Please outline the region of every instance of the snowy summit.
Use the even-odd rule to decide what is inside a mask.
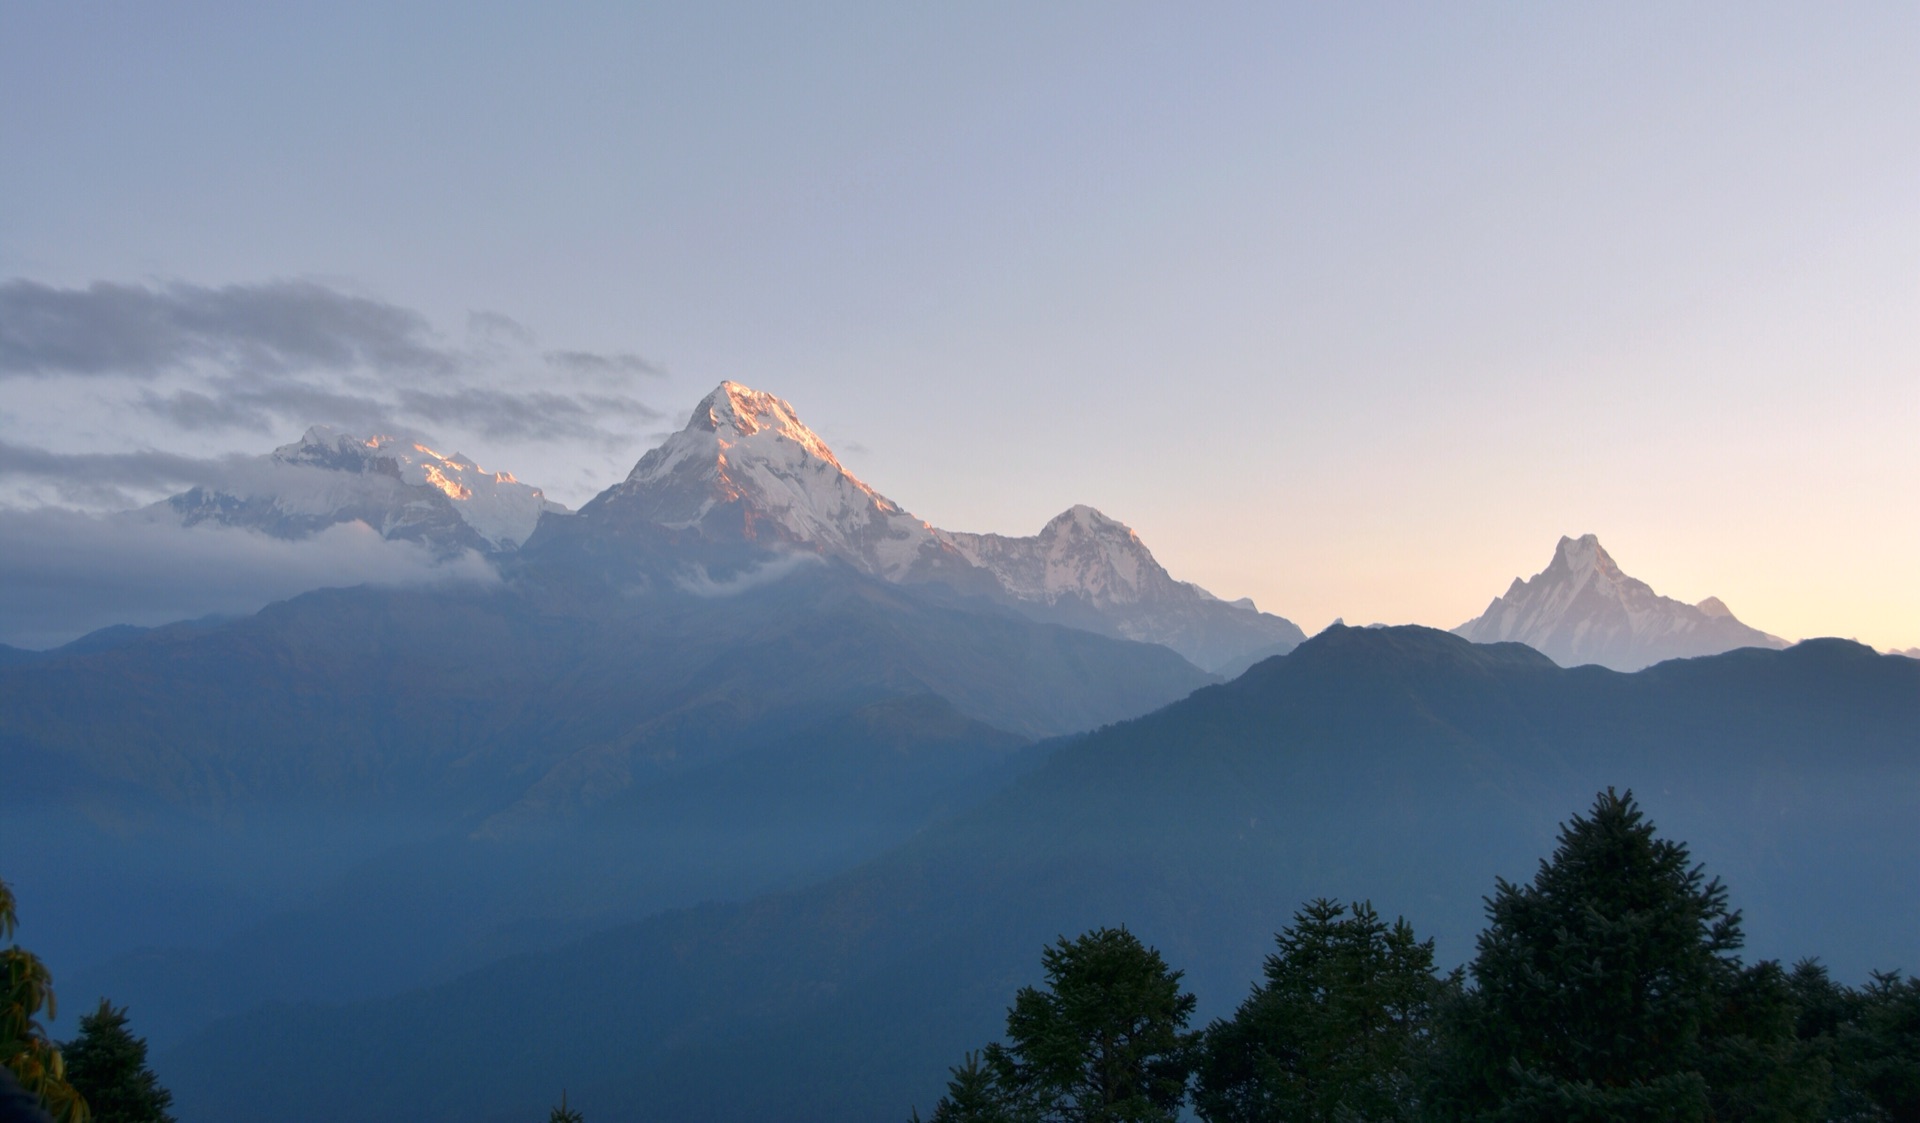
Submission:
[[[673,528],[789,543],[845,562],[861,572],[898,584],[946,583],[967,593],[992,596],[1034,617],[1171,647],[1206,669],[1227,665],[1252,652],[1276,653],[1305,638],[1291,622],[1257,611],[1250,602],[1225,603],[1197,586],[1171,578],[1132,529],[1086,505],[1072,507],[1031,537],[951,532],[932,527],[852,474],[785,400],[731,381],[722,383],[696,406],[687,425],[641,458],[627,478],[583,507],[584,526],[604,518],[639,519]]]
[[[1473,642],[1521,641],[1565,666],[1598,664],[1629,672],[1669,659],[1713,654],[1741,647],[1785,647],[1785,641],[1745,625],[1715,596],[1693,605],[1657,594],[1648,584],[1625,574],[1591,533],[1578,538],[1562,537],[1547,568],[1529,580],[1515,579],[1506,594],[1493,600],[1483,614],[1453,630]]]
[[[173,511],[187,526],[208,522],[250,528],[280,538],[302,538],[341,522],[362,521],[388,539],[416,541],[443,554],[469,549],[492,552],[514,549],[529,536],[543,512],[566,513],[567,509],[505,472],[487,472],[463,454],[444,455],[418,442],[380,435],[365,439],[315,425],[299,441],[230,468],[216,485],[198,487],[155,506]]]
[[[937,555],[941,549],[932,529],[847,471],[824,442],[799,419],[789,402],[728,380],[698,403],[687,426],[641,458],[625,481],[590,502],[581,514],[592,517],[606,510],[676,528],[701,526],[785,538],[844,560],[865,572],[896,581],[904,579],[924,555]]]

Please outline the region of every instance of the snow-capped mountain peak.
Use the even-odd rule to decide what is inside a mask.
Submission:
[[[825,442],[798,418],[790,404],[774,395],[725,380],[696,407],[687,427],[718,433],[730,432],[734,439],[745,439],[770,431],[799,445],[814,456],[840,468],[839,462]]]
[[[687,425],[640,459],[625,481],[588,504],[582,513],[592,519],[613,512],[679,528],[704,525],[716,517],[755,536],[770,531],[843,559],[861,570],[895,580],[903,578],[924,556],[945,551],[930,528],[846,470],[824,441],[801,421],[789,402],[728,380],[697,404]]]
[[[1710,654],[1745,646],[1784,647],[1784,641],[1741,623],[1718,598],[1709,597],[1695,606],[1657,594],[1649,585],[1624,573],[1592,533],[1576,538],[1562,537],[1548,566],[1532,579],[1518,579],[1478,617],[1454,630],[1474,642],[1517,641],[1534,647],[1566,666],[1592,662],[1623,670],[1635,670],[1666,659]]]
[[[1225,603],[1197,585],[1172,578],[1132,528],[1087,505],[1077,505],[1050,520],[1036,536],[1016,538],[995,534],[935,532],[971,564],[987,572],[1008,595],[1032,607],[1029,613],[1142,641],[1167,644],[1206,669],[1231,668],[1234,674],[1256,657],[1284,652],[1305,638],[1289,620],[1259,612],[1249,599]]]
[[[1197,586],[1172,579],[1130,527],[1086,505],[1071,507],[1029,538],[936,530],[853,475],[783,398],[725,381],[702,399],[683,428],[641,458],[626,479],[583,507],[577,530],[589,531],[603,520],[636,520],[718,535],[780,540],[843,560],[862,572],[898,583],[945,583],[968,594],[998,598],[1028,615],[1173,647],[1203,667],[1223,666],[1251,652],[1284,650],[1304,638],[1292,623],[1257,611],[1250,602],[1224,603]]]
[[[1188,595],[1198,587],[1175,581],[1155,559],[1133,529],[1088,505],[1076,505],[1050,520],[1036,536],[1026,538],[944,531],[938,533],[972,564],[989,570],[1011,594],[1022,599],[1052,603],[1064,597],[1078,597],[1099,608]]]
[[[339,522],[364,521],[386,537],[417,540],[441,552],[510,550],[525,540],[544,512],[565,513],[567,509],[506,472],[488,472],[464,454],[444,455],[415,440],[384,435],[363,439],[326,426],[313,426],[297,441],[235,466],[218,483],[196,488],[163,502],[189,525],[205,521],[252,528],[277,537],[300,538]]]

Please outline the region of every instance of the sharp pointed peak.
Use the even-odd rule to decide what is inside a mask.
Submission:
[[[1732,613],[1722,600],[1715,596],[1709,596],[1699,602],[1694,606],[1709,617],[1733,617]]]
[[[1058,532],[1071,528],[1082,528],[1095,531],[1106,530],[1116,530],[1131,535],[1133,530],[1124,523],[1105,514],[1096,508],[1085,504],[1076,504],[1049,520],[1041,533]]]
[[[1588,533],[1576,537],[1562,535],[1556,546],[1556,554],[1568,556],[1582,556],[1605,555],[1605,551],[1596,534]]]
[[[1622,576],[1618,565],[1593,533],[1587,533],[1576,538],[1562,535],[1557,545],[1554,558],[1548,569],[1560,568],[1580,572],[1596,570],[1613,577]]]
[[[722,382],[696,405],[683,433],[713,433],[727,442],[769,432],[796,442],[813,456],[839,466],[837,458],[823,440],[802,421],[790,402],[773,394],[730,380]]]

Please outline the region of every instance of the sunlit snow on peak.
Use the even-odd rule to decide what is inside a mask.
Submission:
[[[265,461],[294,471],[247,473],[222,490],[262,518],[285,514],[304,524],[343,510],[393,510],[395,525],[415,525],[423,515],[407,515],[402,509],[421,502],[419,491],[409,494],[404,488],[432,489],[449,502],[454,514],[492,548],[512,548],[525,540],[543,512],[565,512],[564,507],[547,499],[541,490],[521,483],[509,472],[489,472],[461,452],[445,455],[417,440],[378,434],[363,439],[326,426],[313,426],[295,443],[277,448]],[[301,469],[322,471],[316,475],[302,474]],[[403,490],[390,491],[396,481]]]

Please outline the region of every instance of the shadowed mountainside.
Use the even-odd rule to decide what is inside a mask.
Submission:
[[[671,904],[734,895],[837,869],[898,838],[1000,767],[1021,744],[1139,714],[1209,681],[1172,651],[994,613],[955,610],[817,558],[694,541],[643,527],[604,556],[549,558],[542,569],[494,588],[321,590],[214,627],[156,629],[100,651],[50,655],[0,668],[0,848],[34,909],[34,941],[65,971],[148,946],[218,947],[284,910],[317,909],[311,895],[358,866],[418,873],[423,884],[469,886],[467,898],[406,891],[397,872],[374,928],[417,943],[406,960],[424,973],[369,972],[400,987],[473,961],[478,948],[541,946],[598,918],[629,919]],[[325,924],[340,962],[281,974],[284,997],[330,992],[317,982],[378,960],[385,938],[338,917]],[[912,752],[858,780],[874,793],[858,819],[843,823],[848,752],[949,742],[961,761]],[[742,841],[712,863],[685,862],[667,825],[675,814]],[[739,771],[750,760],[785,780],[786,814],[766,814],[767,787]],[[600,869],[608,884],[544,871]],[[516,941],[500,934],[522,923],[545,927]],[[258,959],[283,942],[251,940]]]
[[[1187,971],[1207,1017],[1237,1002],[1290,911],[1311,896],[1367,898],[1439,939],[1442,960],[1464,959],[1495,876],[1525,877],[1560,821],[1606,784],[1634,788],[1657,822],[1730,883],[1758,955],[1820,954],[1844,973],[1914,965],[1908,935],[1920,925],[1920,842],[1909,825],[1920,791],[1920,664],[1841,641],[1813,641],[1785,651],[1743,650],[1624,675],[1594,667],[1565,670],[1521,645],[1478,646],[1426,628],[1332,629],[1233,682],[1067,744],[1030,775],[871,863],[810,889],[664,915],[541,955],[509,959],[437,988],[342,1008],[278,1006],[223,1023],[166,1056],[184,1106],[206,1119],[283,1118],[502,1119],[525,1117],[565,1084],[585,1110],[639,1119],[900,1119],[911,1104],[931,1105],[954,1057],[996,1034],[1001,1013],[1045,941],[1099,924],[1126,924]],[[404,1072],[378,1061],[406,1054]]]

